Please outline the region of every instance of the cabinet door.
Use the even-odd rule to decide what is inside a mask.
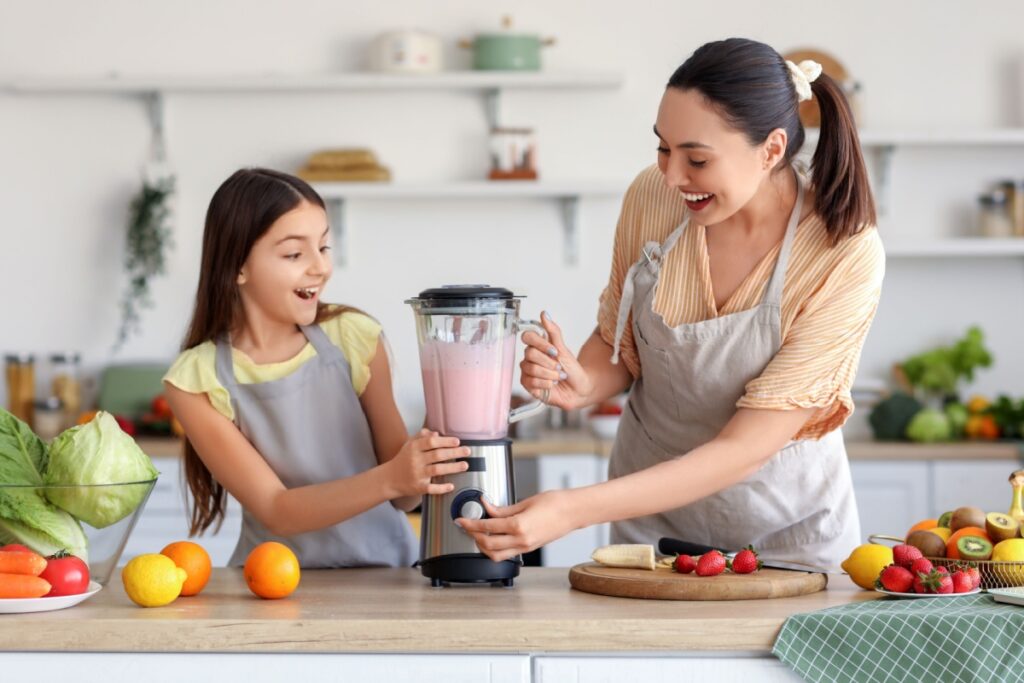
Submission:
[[[595,484],[607,480],[607,460],[597,455],[587,454],[576,455],[554,455],[540,456],[537,460],[537,487],[539,491],[574,488]],[[607,543],[608,535],[608,525],[604,524],[577,530],[558,540],[542,547],[542,565],[547,566],[569,566],[588,561],[594,549]]]
[[[1015,461],[966,461],[935,461],[935,501],[931,516],[937,516],[946,511],[969,505],[979,507],[985,512],[1008,512],[1011,502],[1012,490],[1008,482],[1009,475],[1021,466]]]
[[[851,463],[851,471],[860,519],[863,540],[875,533],[901,536],[915,523],[930,516],[932,506],[930,462],[900,461],[876,462],[858,461]]]
[[[534,659],[534,683],[562,683],[568,681],[579,683],[617,683],[621,681],[698,681],[705,680],[717,683],[795,683],[801,680],[799,676],[780,661],[771,657],[736,657],[695,654],[690,656],[668,657],[645,656],[629,657],[586,657],[574,656],[564,657],[542,656]]]

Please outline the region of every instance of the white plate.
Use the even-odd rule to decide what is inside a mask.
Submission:
[[[90,581],[87,592],[79,594],[64,596],[33,598],[16,598],[0,599],[0,614],[6,614],[39,612],[63,609],[76,605],[100,591],[103,587],[95,581]]]
[[[1024,587],[1013,587],[1009,588],[994,588],[987,591],[992,595],[995,601],[1005,603],[1024,606]]]
[[[888,591],[876,588],[875,591],[886,595],[901,598],[948,598],[965,596],[978,594],[982,591],[979,587],[970,591],[963,593],[949,593],[945,594],[929,593],[901,593]]]

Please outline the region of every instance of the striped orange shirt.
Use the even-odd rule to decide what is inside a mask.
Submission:
[[[854,409],[850,392],[863,344],[878,305],[885,268],[885,254],[876,228],[870,227],[832,247],[821,217],[811,212],[796,228],[782,294],[781,321],[782,346],[760,376],[748,382],[736,407],[782,410],[813,407],[818,409],[794,438],[819,438],[842,425]],[[752,308],[760,303],[779,254],[781,242],[768,252],[718,312],[714,301],[704,227],[692,222],[663,262],[653,307],[669,326],[692,323]],[[600,299],[598,323],[602,339],[612,346],[624,279],[630,266],[639,258],[646,241],[663,241],[685,218],[686,206],[677,189],[667,187],[656,165],[641,171],[625,195],[616,232],[609,282]],[[620,358],[635,378],[642,374],[630,320],[621,340]]]

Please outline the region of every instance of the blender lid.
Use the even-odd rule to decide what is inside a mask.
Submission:
[[[420,300],[449,301],[482,299],[487,300],[508,300],[521,298],[508,289],[479,284],[480,285],[447,285],[437,288],[433,288],[422,291],[416,298]]]

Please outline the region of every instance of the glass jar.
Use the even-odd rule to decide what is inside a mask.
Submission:
[[[1003,191],[999,190],[979,196],[979,229],[981,234],[986,237],[997,238],[1004,238],[1011,237],[1014,231],[1012,219],[1007,209],[1007,197]]]
[[[1006,197],[1006,209],[1011,221],[1012,229],[1012,235],[1020,237],[1024,235],[1024,182],[1020,182],[1010,179],[1001,182],[998,187],[1003,192]]]
[[[59,399],[63,408],[63,427],[67,428],[75,424],[81,409],[80,354],[72,352],[70,353],[55,353],[50,356],[50,360],[52,371],[52,395]]]
[[[6,354],[5,359],[5,372],[8,397],[8,408],[11,413],[31,426],[33,425],[33,415],[35,391],[35,373],[34,358],[32,354],[24,353],[20,354]]]
[[[65,429],[65,413],[61,400],[54,395],[46,399],[34,402],[34,430],[39,438],[47,442],[51,441]]]

